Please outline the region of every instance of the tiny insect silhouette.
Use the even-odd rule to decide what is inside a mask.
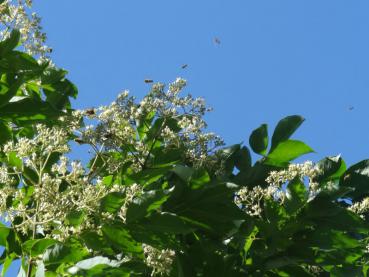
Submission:
[[[219,45],[220,43],[221,45],[221,42],[219,38],[215,37],[214,40],[215,43]]]
[[[109,132],[108,132],[104,134],[103,137],[104,140],[113,138],[113,133]]]
[[[153,80],[151,79],[145,79],[144,82],[147,83],[153,83]]]
[[[93,108],[88,108],[90,109],[86,109],[85,112],[86,115],[94,115],[95,113],[95,109]]]
[[[351,105],[348,109],[350,110],[348,111],[351,111],[355,108],[352,106]]]
[[[79,144],[83,144],[85,142],[80,138],[75,138],[74,141]]]
[[[183,69],[187,68],[188,66],[188,64],[184,64],[180,67]]]

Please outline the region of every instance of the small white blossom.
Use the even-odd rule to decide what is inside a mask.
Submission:
[[[152,268],[152,271],[151,276],[154,276],[158,274],[162,276],[168,276],[170,273],[172,268],[172,264],[175,257],[175,251],[168,249],[160,250],[153,247],[149,245],[143,244],[143,249],[145,257],[145,261],[148,266]]]
[[[369,197],[367,197],[362,200],[362,201],[354,203],[348,208],[351,211],[363,217],[365,213],[368,213],[369,211]]]
[[[48,54],[52,49],[45,45],[46,39],[46,34],[42,32],[42,29],[40,23],[41,19],[35,12],[31,12],[32,2],[31,0],[7,0],[0,4],[0,38],[3,40],[9,37],[10,33],[13,29],[19,29],[21,36],[21,41],[25,51],[31,55],[38,56],[41,61],[46,59]]]

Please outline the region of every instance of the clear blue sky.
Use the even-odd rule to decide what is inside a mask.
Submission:
[[[263,123],[268,123],[271,131],[278,120],[286,115],[299,114],[307,119],[295,137],[304,140],[318,153],[307,158],[317,160],[324,156],[341,153],[349,164],[369,157],[369,108],[369,2],[362,0],[289,1],[209,0],[116,1],[59,0],[55,1],[35,1],[35,9],[43,19],[43,25],[54,51],[52,56],[56,64],[69,70],[71,79],[79,87],[80,93],[74,107],[87,107],[110,103],[121,89],[129,89],[132,94],[142,97],[149,88],[142,80],[148,78],[167,83],[179,76],[188,80],[188,92],[196,96],[203,96],[214,110],[208,117],[209,128],[224,137],[229,144],[247,140],[251,130]],[[213,43],[215,37],[219,38],[220,44]],[[189,64],[185,70],[181,69],[182,64]]]
[[[43,19],[44,29],[48,35],[48,43],[54,50],[52,57],[56,64],[69,70],[69,77],[80,89],[78,100],[74,102],[74,107],[83,108],[110,103],[121,90],[129,89],[132,94],[141,97],[148,91],[148,85],[142,81],[146,78],[167,83],[180,76],[188,80],[188,92],[196,96],[203,96],[214,110],[208,117],[209,129],[224,137],[227,143],[248,142],[249,133],[262,123],[268,123],[271,131],[279,119],[287,115],[299,114],[305,117],[306,121],[294,137],[309,144],[317,153],[306,157],[313,160],[341,153],[349,165],[369,157],[369,16],[369,1],[361,0],[308,0],[259,1],[243,0],[194,0],[130,1],[108,0],[103,1],[71,0],[35,1],[35,9]],[[219,38],[220,44],[213,43],[215,37]],[[181,69],[182,64],[188,64],[187,69]]]

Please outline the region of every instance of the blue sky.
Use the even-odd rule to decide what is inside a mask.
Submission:
[[[110,103],[120,90],[127,89],[139,98],[150,89],[142,80],[148,78],[167,83],[180,76],[188,80],[188,92],[196,96],[203,96],[214,110],[208,117],[209,129],[224,137],[227,143],[248,142],[249,133],[262,123],[268,123],[271,131],[277,121],[286,115],[299,114],[307,118],[295,137],[306,141],[317,153],[306,158],[317,160],[327,155],[341,154],[349,164],[369,157],[369,127],[366,120],[369,116],[368,102],[369,98],[369,35],[369,1],[350,1],[335,0],[315,1],[255,1],[243,0],[221,1],[166,0],[160,1],[85,1],[64,0],[60,1],[35,1],[35,9],[43,19],[43,25],[54,51],[52,56],[56,64],[69,70],[71,79],[79,87],[80,95],[74,106],[80,108]],[[187,69],[181,69],[182,64],[188,64]],[[219,38],[220,44],[214,42],[215,37]]]
[[[63,0],[59,1],[35,1],[35,9],[43,19],[44,29],[48,35],[48,44],[54,48],[52,56],[55,64],[70,71],[69,77],[80,89],[79,99],[73,103],[76,108],[85,108],[110,103],[121,90],[129,89],[131,94],[142,97],[150,87],[142,81],[147,78],[166,83],[182,77],[188,80],[187,93],[205,98],[214,111],[207,116],[209,129],[219,134],[230,144],[248,140],[250,132],[262,123],[268,123],[271,132],[278,120],[287,115],[300,114],[307,119],[294,137],[308,143],[317,153],[306,157],[313,160],[341,153],[349,165],[369,157],[369,111],[368,107],[369,97],[369,2],[362,0],[349,1],[345,0],[308,0],[259,1],[243,0],[212,0],[112,1]],[[182,64],[188,64],[187,69],[181,69]],[[215,37],[220,40],[220,45],[214,42]]]

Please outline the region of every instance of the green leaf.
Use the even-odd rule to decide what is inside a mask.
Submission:
[[[26,241],[23,245],[23,249],[28,252],[31,256],[31,257],[35,257],[41,254],[43,254],[46,249],[51,246],[57,243],[57,241],[50,239],[45,238],[43,239],[34,239]]]
[[[309,146],[304,143],[300,141],[294,140],[289,140],[279,143],[278,146],[269,154],[268,154],[267,158],[264,164],[278,166],[283,166],[287,164],[292,160],[296,159],[302,155],[313,152],[313,150]]]
[[[359,216],[350,211],[345,208],[341,207],[338,203],[333,202],[330,196],[322,193],[317,195],[314,199],[308,202],[304,207],[301,216],[306,219],[315,223],[322,227],[326,226],[327,228],[345,231],[352,231],[368,233],[369,227],[368,223],[364,222]]]
[[[145,220],[140,222],[143,227],[155,232],[159,232],[175,234],[185,234],[191,232],[192,228],[180,217],[174,214],[165,212],[155,213],[150,216]]]
[[[3,224],[0,221],[0,245],[3,246],[7,246],[7,238],[9,234],[11,229],[7,227]]]
[[[15,29],[13,29],[9,37],[5,40],[0,42],[0,56],[2,57],[8,53],[10,51],[11,51],[18,46],[20,39],[20,34],[19,30]]]
[[[346,170],[346,165],[340,155],[337,156],[327,157],[318,162],[317,165],[320,170],[320,172],[317,177],[316,179],[318,182],[331,180],[338,179],[341,177]]]
[[[104,238],[93,231],[86,231],[81,234],[81,237],[86,246],[90,249],[101,252],[105,253],[108,255],[113,255],[114,253],[110,247],[108,242]]]
[[[136,197],[128,206],[126,215],[126,219],[127,223],[133,222],[142,218],[148,215],[153,211],[159,209],[164,202],[168,199],[169,195],[168,191],[160,190],[152,190],[143,192],[140,196]]]
[[[287,187],[286,194],[285,209],[290,213],[295,213],[299,209],[306,203],[308,196],[308,194],[305,185],[297,178],[291,181],[290,181]]]
[[[7,119],[21,121],[26,121],[51,119],[55,119],[63,114],[63,113],[52,108],[50,104],[39,101],[26,97],[19,100],[20,101],[11,102],[4,106],[0,107],[0,117]]]
[[[245,241],[243,249],[245,257],[246,257],[253,243],[256,238],[256,236],[259,231],[257,227],[255,226],[252,231],[248,236]]]
[[[163,177],[171,168],[172,170],[172,166],[168,166],[170,167],[155,168],[151,168],[145,169],[139,172],[126,177],[127,180],[126,180],[128,184],[137,183],[141,184],[143,186],[147,186]]]
[[[150,162],[150,167],[159,168],[167,167],[175,164],[179,162],[182,158],[183,150],[174,148],[172,149],[164,149],[167,147],[161,146],[151,151],[151,152],[154,156],[154,157]]]
[[[293,116],[288,116],[283,119],[279,121],[274,131],[272,138],[272,142],[270,152],[272,152],[280,143],[289,139],[290,137],[302,123],[305,119],[303,117],[296,115],[291,115]]]
[[[12,51],[7,54],[3,59],[0,59],[0,69],[10,74],[18,76],[17,80],[22,80],[27,81],[40,77],[44,69],[44,67],[38,64],[38,62],[31,56],[25,53],[17,51]]]
[[[46,266],[64,263],[74,263],[86,257],[89,253],[83,246],[81,243],[74,239],[71,239],[64,244],[58,243],[54,245],[47,248],[43,255],[43,261]]]
[[[166,209],[184,218],[187,218],[189,222],[195,222],[194,226],[200,227],[204,226],[204,230],[214,232],[218,237],[227,230],[234,228],[234,223],[235,221],[244,219],[244,213],[233,203],[234,193],[239,187],[230,183],[214,184],[210,183],[202,188],[195,190],[191,190],[186,186],[177,185],[172,195],[165,204]]]
[[[103,225],[102,227],[102,231],[105,237],[111,242],[113,246],[125,252],[136,254],[142,253],[142,249],[140,245],[134,240],[123,224],[116,223],[116,224]]]
[[[192,175],[193,173],[194,175],[194,170],[193,168],[181,165],[176,165],[173,169],[172,171],[178,176],[185,182],[189,182]]]
[[[369,195],[369,160],[364,160],[347,169],[340,181],[340,186],[352,188],[354,190],[346,195],[351,198],[354,201],[359,201],[365,197]]]
[[[250,136],[249,141],[249,143],[253,151],[256,153],[263,155],[265,154],[268,146],[268,135],[267,126],[266,124],[262,124],[261,126],[254,130]]]
[[[249,149],[245,146],[244,146],[236,153],[235,160],[235,166],[236,166],[238,170],[248,170],[251,166],[251,162],[252,162],[250,153]]]
[[[11,128],[9,128],[8,124],[4,123],[5,122],[0,121],[0,145],[1,145],[10,140],[11,140],[12,136],[12,132]]]
[[[22,159],[21,159],[17,157],[15,152],[9,152],[7,156],[7,161],[6,161],[9,166],[15,167],[19,170],[22,170],[22,166],[23,164]]]
[[[161,117],[162,118],[157,118],[149,129],[146,133],[146,136],[144,136],[144,140],[147,142],[152,142],[160,133],[160,132],[164,126],[165,122],[165,119]]]
[[[85,217],[85,213],[83,211],[79,211],[76,210],[69,212],[66,217],[66,222],[70,225],[74,226],[78,226],[84,221]]]
[[[206,169],[200,168],[198,169],[196,169],[190,178],[189,182],[192,189],[198,189],[204,186],[211,181],[208,172],[207,173]]]
[[[0,108],[3,106],[7,105],[12,98],[16,95],[19,89],[24,82],[22,78],[18,78],[17,80],[10,80],[12,81],[10,85],[7,85],[3,83],[0,84],[1,88],[0,95]]]
[[[118,211],[124,203],[125,202],[125,198],[124,194],[117,192],[112,192],[108,194],[101,199],[101,210],[104,212],[114,213]]]
[[[138,120],[137,125],[138,126],[137,129],[140,139],[144,139],[144,138],[146,134],[150,128],[153,120],[156,113],[155,111],[151,111],[142,119]]]
[[[99,265],[106,265],[112,267],[117,267],[121,264],[119,262],[115,260],[111,260],[106,257],[100,256],[95,256],[97,257],[90,258],[80,261],[72,267],[68,269],[68,272],[74,275],[79,271],[82,270],[88,270],[93,268]]]
[[[174,169],[172,171],[184,181],[184,182],[189,184],[192,189],[196,189],[200,188],[209,182],[210,182],[210,177],[207,171],[203,168],[197,169],[180,165],[176,165]]]
[[[225,175],[230,174],[232,174],[234,169],[235,163],[235,159],[238,154],[238,152],[240,149],[241,144],[236,144],[221,149],[217,151],[217,155],[222,161],[224,167],[224,171]]]

